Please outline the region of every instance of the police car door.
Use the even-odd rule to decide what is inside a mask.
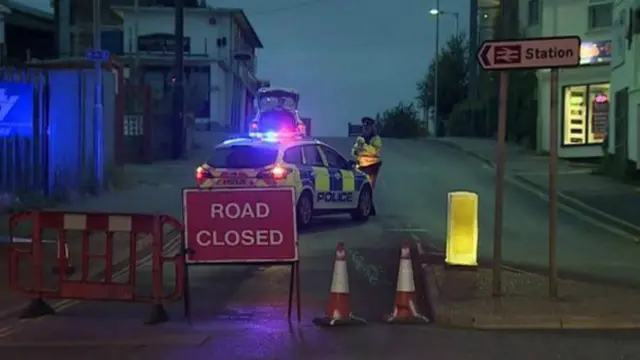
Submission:
[[[328,169],[325,164],[317,146],[312,144],[302,146],[304,161],[304,166],[300,167],[302,175],[306,174],[310,174],[312,181],[314,200],[314,209],[328,209],[332,208],[331,203],[324,201],[325,195],[331,192],[331,184]]]
[[[341,155],[333,149],[327,146],[319,146],[327,162],[329,172],[331,195],[327,196],[327,200],[333,204],[332,208],[344,209],[345,208],[354,208],[356,203],[355,177],[352,165]]]

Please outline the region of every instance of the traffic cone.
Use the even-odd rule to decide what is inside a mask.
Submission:
[[[413,270],[410,252],[410,244],[407,242],[402,245],[399,269],[395,305],[393,313],[387,316],[387,322],[392,323],[430,323],[429,319],[418,312],[416,305],[416,293]]]
[[[324,317],[314,319],[313,323],[319,326],[354,325],[359,325],[366,324],[365,320],[354,316],[351,312],[349,298],[349,287],[347,269],[346,252],[343,243],[338,243],[337,248],[331,287],[331,293]]]
[[[57,249],[56,264],[52,268],[52,274],[60,274],[60,265],[62,264],[64,271],[65,276],[72,276],[75,272],[75,268],[70,263],[69,249],[67,243],[65,242],[63,247],[60,240],[56,242]]]

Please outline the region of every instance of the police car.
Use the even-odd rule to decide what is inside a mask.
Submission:
[[[196,170],[197,185],[202,188],[275,187],[291,187],[295,188],[297,223],[300,228],[308,227],[315,215],[342,213],[349,213],[355,221],[366,221],[373,214],[372,189],[366,174],[356,169],[354,162],[348,160],[332,147],[316,139],[304,138],[298,135],[264,134],[264,136],[245,137],[228,140],[216,146],[210,158]]]

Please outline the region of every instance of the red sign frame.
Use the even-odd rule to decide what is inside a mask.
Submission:
[[[183,190],[183,205],[184,241],[187,250],[185,260],[187,264],[278,263],[291,263],[299,261],[298,240],[294,189],[289,187],[282,188],[227,188],[209,189],[191,188]],[[250,242],[253,244],[241,246],[243,242]],[[223,219],[215,219],[216,215]]]

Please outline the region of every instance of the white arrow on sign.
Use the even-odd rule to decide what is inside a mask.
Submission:
[[[534,69],[574,67],[580,65],[580,51],[581,39],[575,35],[568,37],[558,37],[536,38],[508,41],[484,41],[477,54],[477,61],[484,70]]]

